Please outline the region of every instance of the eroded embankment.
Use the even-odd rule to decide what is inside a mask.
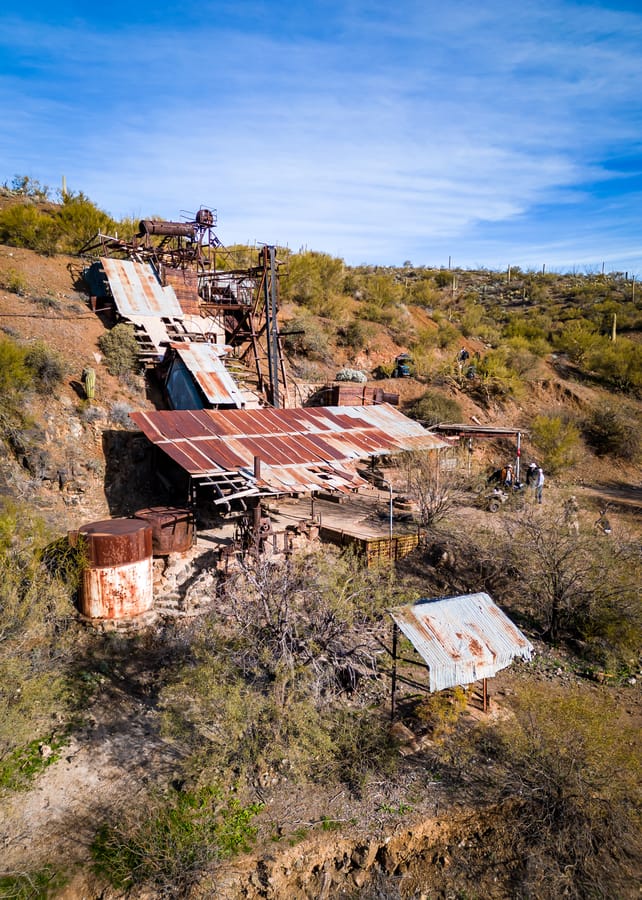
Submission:
[[[391,833],[360,838],[354,837],[320,836],[285,849],[275,848],[274,853],[259,859],[246,857],[239,859],[202,881],[192,895],[192,900],[215,897],[219,900],[282,900],[337,898],[364,898],[441,897],[467,884],[477,894],[495,898],[509,897],[510,848],[502,839],[503,823],[508,809],[491,807],[480,811],[460,810],[438,818],[423,819],[396,825]]]

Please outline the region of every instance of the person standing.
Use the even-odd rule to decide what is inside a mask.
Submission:
[[[538,467],[537,473],[536,488],[536,498],[538,503],[542,505],[543,499],[543,489],[545,481],[545,477],[542,468]]]

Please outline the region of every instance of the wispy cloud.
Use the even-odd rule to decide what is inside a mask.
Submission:
[[[33,5],[24,15],[0,18],[0,111],[6,124],[0,142],[0,161],[6,177],[25,170],[42,180],[58,182],[61,174],[115,215],[161,214],[170,217],[206,202],[217,206],[223,241],[268,240],[338,253],[350,261],[440,263],[452,254],[461,265],[520,263],[547,256],[549,265],[571,265],[605,253],[617,268],[642,269],[642,248],[636,247],[634,214],[622,210],[639,206],[633,175],[642,171],[642,55],[642,13],[617,3],[537,2],[515,10],[505,0],[451,5],[404,0],[398,3],[320,0],[304,3],[206,3],[181,19],[174,7],[163,17],[145,3],[127,16],[125,4],[110,6],[107,19],[46,14]],[[626,179],[616,160],[627,159]]]

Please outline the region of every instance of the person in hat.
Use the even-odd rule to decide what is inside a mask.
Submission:
[[[503,482],[506,487],[512,487],[514,479],[513,468],[512,464],[508,464],[506,467]]]
[[[538,466],[537,470],[536,491],[536,498],[538,503],[542,505],[543,499],[543,489],[545,481],[545,477],[542,468]]]

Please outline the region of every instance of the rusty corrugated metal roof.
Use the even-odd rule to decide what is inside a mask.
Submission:
[[[175,350],[203,392],[208,402],[214,406],[229,405],[234,405],[240,409],[243,405],[243,396],[236,383],[225,367],[222,357],[224,349],[210,343],[192,342],[171,342],[170,347]]]
[[[392,407],[382,405],[374,407],[322,407],[294,409],[165,411],[131,413],[131,418],[147,437],[193,477],[202,478],[231,473],[241,475],[255,492],[294,493],[324,489],[351,490],[365,483],[353,468],[357,461],[370,456],[388,455],[411,449],[434,450],[450,446]],[[258,481],[253,477],[254,457],[261,459],[261,476]]]
[[[172,285],[162,286],[154,269],[150,264],[104,257],[100,261],[109,283],[110,289],[119,313],[125,318],[135,321],[141,317],[155,317],[180,318],[184,315]]]
[[[530,660],[533,647],[528,640],[486,593],[480,593],[437,599],[424,599],[415,603],[389,610],[391,616],[429,667],[429,691],[437,691],[491,677],[511,663],[515,657]]]

